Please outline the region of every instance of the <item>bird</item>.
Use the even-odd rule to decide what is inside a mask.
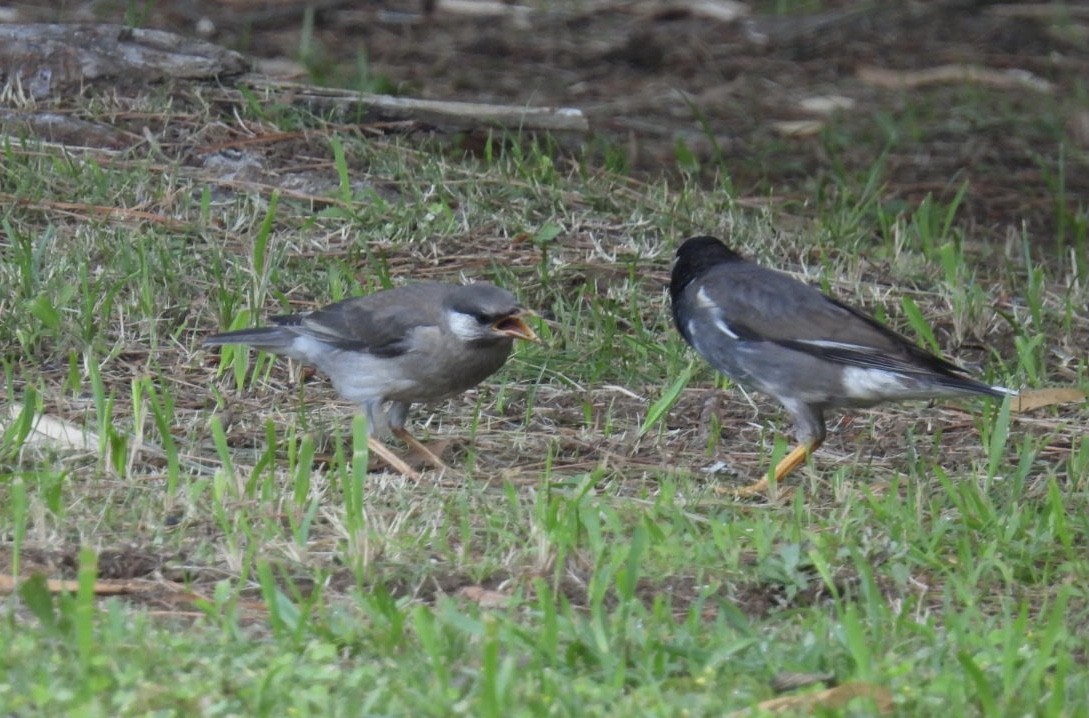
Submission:
[[[803,464],[826,438],[825,411],[836,407],[867,407],[890,401],[976,395],[1001,398],[1018,392],[976,380],[958,366],[927,351],[870,316],[789,275],[752,262],[713,236],[694,236],[684,241],[676,252],[669,285],[673,322],[684,340],[716,369],[739,384],[775,398],[792,417],[798,444],[775,466],[772,476],[777,483]],[[768,490],[767,476],[737,492],[752,496]]]
[[[428,281],[409,284],[339,301],[311,312],[271,317],[272,326],[242,329],[208,336],[202,343],[206,346],[242,344],[318,367],[330,379],[338,395],[362,409],[369,428],[368,446],[395,469],[412,478],[419,475],[379,440],[392,434],[413,448],[437,469],[447,469],[443,461],[404,428],[411,404],[440,401],[470,389],[501,368],[508,359],[515,339],[540,342],[524,318],[536,314],[522,307],[512,293],[486,281],[460,285]]]

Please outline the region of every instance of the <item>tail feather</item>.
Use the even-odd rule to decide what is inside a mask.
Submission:
[[[997,398],[1002,398],[1006,396],[1017,396],[1019,392],[999,385],[990,385],[969,377],[950,374],[939,379],[939,385],[962,393],[986,395]]]
[[[997,385],[988,387],[990,390],[989,395],[1000,398],[1007,396],[1016,397],[1020,395],[1020,391]]]
[[[281,352],[290,348],[297,334],[281,327],[261,327],[237,330],[209,336],[202,341],[205,346],[216,346],[238,344],[247,344],[264,351],[273,352]]]

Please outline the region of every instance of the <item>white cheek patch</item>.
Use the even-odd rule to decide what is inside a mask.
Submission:
[[[846,367],[843,371],[842,379],[846,393],[849,397],[859,399],[876,399],[902,393],[905,388],[903,377],[895,373],[878,369],[870,369],[858,367]]]
[[[448,323],[453,334],[459,338],[462,342],[469,342],[489,336],[490,332],[487,327],[482,326],[473,316],[463,313],[450,310],[447,314]]]

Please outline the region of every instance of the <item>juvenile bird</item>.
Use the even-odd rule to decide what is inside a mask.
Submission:
[[[963,369],[927,351],[862,312],[825,295],[814,288],[783,273],[753,264],[712,236],[689,237],[677,251],[671,275],[670,291],[674,324],[686,341],[714,367],[735,381],[774,397],[792,415],[799,444],[776,465],[773,475],[777,483],[808,459],[826,437],[824,411],[836,407],[867,407],[886,401],[969,395],[1003,397],[1017,392],[971,379]],[[740,490],[744,495],[765,491],[768,483],[766,478]]]
[[[204,345],[245,344],[315,366],[328,376],[339,395],[364,410],[370,431],[369,448],[402,473],[415,477],[415,472],[377,438],[393,434],[422,454],[437,468],[446,468],[442,461],[404,428],[409,409],[414,402],[435,402],[469,390],[503,366],[516,338],[537,342],[537,336],[522,318],[528,313],[510,292],[483,281],[465,286],[423,281],[341,301],[309,313],[272,317],[274,326],[237,330],[205,338]]]

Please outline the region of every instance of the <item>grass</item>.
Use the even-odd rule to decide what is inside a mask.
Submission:
[[[225,90],[203,88],[158,96],[101,98],[81,114],[171,133],[171,141],[110,153],[7,137],[0,166],[0,333],[7,416],[0,446],[0,551],[7,576],[29,578],[6,600],[0,630],[0,709],[7,715],[721,715],[773,697],[772,678],[787,672],[822,673],[887,689],[900,715],[1085,715],[1089,666],[1089,445],[1085,404],[1054,406],[1020,416],[994,402],[883,407],[834,420],[829,442],[792,482],[798,491],[765,503],[740,502],[714,490],[754,480],[786,446],[782,413],[758,395],[749,400],[689,354],[671,326],[664,287],[675,244],[692,233],[717,233],[761,260],[799,274],[977,368],[991,381],[1030,387],[1088,384],[1085,267],[1015,234],[1005,245],[972,243],[956,212],[972,187],[895,212],[882,202],[882,164],[859,175],[840,174],[807,214],[678,182],[641,183],[602,172],[526,139],[472,160],[425,142],[380,138]],[[467,479],[367,473],[362,428],[327,385],[269,357],[199,348],[206,334],[407,280],[486,278],[511,288],[542,315],[543,346],[527,346],[480,389],[414,415],[419,434],[456,440],[451,460]],[[85,442],[44,438],[30,429],[41,415],[85,430]],[[255,161],[260,170],[232,178],[214,161]],[[858,700],[840,713],[868,716],[875,706]],[[1087,219],[1080,207],[1062,225],[1083,230]],[[236,144],[243,158],[209,149]]]

